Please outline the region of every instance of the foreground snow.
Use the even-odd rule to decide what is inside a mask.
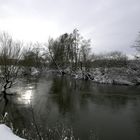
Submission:
[[[13,133],[11,129],[5,125],[4,124],[0,124],[0,140],[26,140],[19,137],[14,134]]]

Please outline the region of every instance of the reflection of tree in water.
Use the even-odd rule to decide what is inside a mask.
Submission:
[[[53,83],[50,92],[51,96],[52,94],[53,102],[55,102],[59,108],[59,111],[63,114],[67,113],[68,112],[73,113],[77,112],[79,108],[86,108],[87,104],[88,106],[88,100],[87,102],[86,97],[83,96],[83,93],[87,93],[91,91],[92,89],[90,82],[82,80],[76,80],[69,77],[56,77],[53,79]]]
[[[38,122],[34,122],[33,118],[36,117],[36,114],[32,114],[32,112],[34,112],[33,108],[26,108],[22,109],[19,107],[18,109],[17,105],[10,101],[6,104],[5,105],[3,101],[0,104],[0,111],[1,115],[4,114],[4,119],[2,122],[0,119],[0,122],[4,123],[10,127],[12,127],[13,132],[17,135],[26,139],[33,140],[40,140],[44,139],[53,140],[60,140],[65,139],[66,136],[68,139],[75,140],[73,133],[73,129],[72,128],[68,128],[63,124],[58,123],[53,125],[53,127],[42,127]],[[40,136],[36,133],[37,130],[35,129],[38,129]],[[35,123],[37,124],[37,128],[35,128]],[[3,107],[2,105],[3,103]],[[33,115],[35,116],[32,116]]]
[[[38,77],[30,77],[32,76],[28,77],[30,76],[25,76],[24,79],[20,79],[22,80],[22,86],[25,85],[27,86],[29,84],[33,85],[32,84],[34,85],[34,88],[37,88],[37,83],[39,82],[40,78]]]
[[[47,124],[47,120],[48,114],[46,114],[47,110],[47,106],[45,109],[44,107],[48,105],[43,103],[48,103],[46,102],[47,98],[45,98],[45,102],[43,99],[43,102],[41,101],[42,104],[39,105],[39,108],[36,108],[35,104],[31,105],[33,103],[27,105],[25,104],[21,104],[20,106],[19,102],[16,101],[16,95],[14,96],[8,96],[9,98],[8,102],[4,103],[6,102],[3,100],[1,100],[0,105],[0,116],[5,116],[5,114],[8,114],[8,120],[7,118],[6,123],[10,128],[12,123],[12,127],[15,128],[14,131],[18,135],[25,138],[30,139],[36,140],[40,140],[42,139],[38,137],[37,130],[40,133],[42,138],[47,139],[49,138],[54,140],[58,140],[61,138],[59,138],[62,134],[64,137],[64,130],[63,126],[60,128],[54,124],[53,123],[53,127],[49,127]],[[43,104],[44,114],[39,114],[38,112]],[[72,135],[72,132],[69,132],[69,129],[65,128],[67,132],[65,135]],[[26,80],[25,84],[28,85],[28,83]],[[42,96],[38,96],[40,97],[39,100],[40,100]],[[58,133],[57,131],[59,131],[59,135]],[[32,83],[30,82],[29,82],[30,84]],[[34,82],[33,80],[32,82]],[[41,115],[43,116],[40,116]]]
[[[86,131],[84,128],[84,134],[81,134],[81,133],[83,130],[83,128],[79,128],[79,127],[77,123],[84,116],[81,116],[81,111],[83,110],[87,110],[88,106],[88,101],[83,98],[82,97],[81,91],[85,91],[90,89],[90,85],[88,83],[86,86],[85,81],[72,79],[68,77],[55,77],[53,80],[52,86],[49,93],[51,95],[50,99],[53,103],[53,108],[55,105],[58,109],[58,114],[60,115],[60,119],[58,115],[58,117],[60,123],[62,118],[63,123],[69,127],[70,126],[72,126],[74,133],[77,136],[75,137],[80,137],[80,139],[88,138],[89,136],[90,128],[86,128]],[[84,135],[84,138],[82,138],[83,136]],[[79,126],[82,127],[84,126]],[[92,129],[94,129],[93,127]]]
[[[134,112],[134,116],[136,128],[137,133],[139,137],[140,140],[140,98],[137,99],[137,101],[136,99],[134,103],[133,101],[133,108],[132,108]]]
[[[23,136],[23,131],[28,131],[32,134],[31,135],[35,134],[30,130],[34,129],[32,127],[31,121],[32,123],[32,119],[30,111],[28,108],[23,108],[19,105],[18,105],[12,101],[12,99],[8,100],[7,104],[3,103],[6,101],[1,101],[0,104],[0,112],[3,117],[5,113],[8,115],[8,121],[7,119],[6,123],[9,127],[13,127],[14,131],[20,136]],[[24,137],[26,136],[25,134]]]
[[[113,94],[113,89],[110,93],[111,87],[108,88],[108,86],[104,85],[102,87],[95,84],[94,86],[91,82],[87,82],[80,80],[76,80],[65,77],[58,77],[53,79],[53,83],[51,88],[50,93],[52,96],[53,102],[57,104],[59,111],[63,114],[69,112],[73,113],[77,111],[78,108],[76,107],[80,107],[81,109],[88,108],[88,106],[90,102],[99,105],[108,107],[113,110],[116,111],[126,107],[129,100],[135,100],[136,98],[134,96],[124,95],[120,93],[119,95],[117,91],[116,93],[114,92]],[[106,90],[102,91],[103,87]]]
[[[75,103],[76,95],[76,91],[75,89],[76,85],[75,81],[68,80],[66,77],[60,77],[62,78],[57,78],[53,79],[53,83],[51,89],[50,88],[50,93],[52,96],[52,98],[53,102],[57,104],[59,110],[62,114],[66,114],[64,113],[68,112],[72,111],[72,113],[75,109],[74,105]]]

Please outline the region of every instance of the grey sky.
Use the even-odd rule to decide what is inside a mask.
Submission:
[[[134,50],[129,47],[133,44],[140,30],[140,0],[0,0],[0,31],[6,31],[12,35],[15,39],[19,39],[25,41],[39,41],[43,42],[47,41],[49,36],[56,37],[66,32],[72,32],[73,28],[78,28],[81,34],[86,37],[91,39],[93,46],[93,50],[97,52],[105,52],[115,50],[120,50],[126,53],[130,54]]]

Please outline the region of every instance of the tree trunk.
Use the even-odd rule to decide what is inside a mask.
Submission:
[[[3,97],[5,101],[6,105],[8,103],[7,92],[6,94],[6,89],[4,89],[3,93]]]

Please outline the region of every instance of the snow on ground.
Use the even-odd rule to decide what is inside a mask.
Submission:
[[[5,125],[4,124],[0,124],[0,140],[26,140],[19,137],[14,134],[13,133],[11,129]]]

